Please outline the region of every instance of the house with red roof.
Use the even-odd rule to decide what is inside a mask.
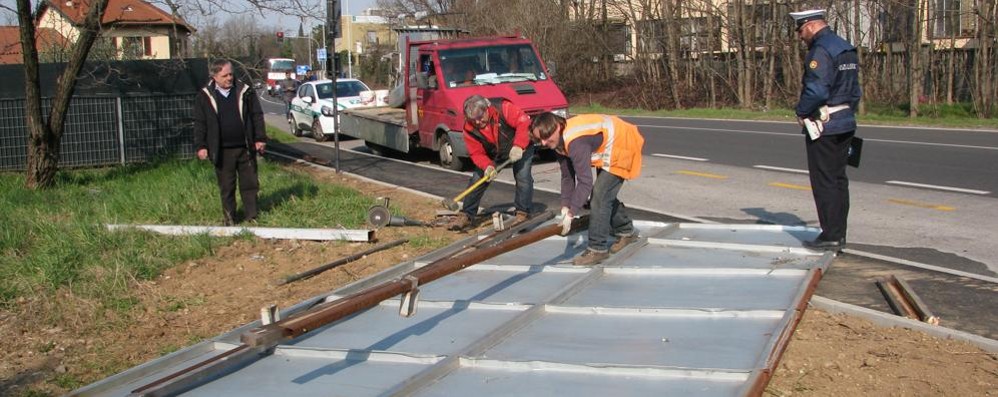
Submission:
[[[142,0],[110,0],[101,20],[101,34],[93,50],[107,52],[106,59],[161,59],[180,58],[188,55],[190,35],[196,30],[182,19]],[[62,49],[63,53],[79,37],[84,19],[93,0],[44,0],[37,14],[36,22],[40,57],[44,63],[46,54],[53,54]],[[4,27],[0,29],[0,51],[0,63],[21,63],[20,42],[16,27]],[[13,33],[5,32],[9,28]]]

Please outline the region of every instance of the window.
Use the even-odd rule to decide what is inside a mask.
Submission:
[[[141,37],[122,37],[122,45],[121,50],[123,59],[137,59],[141,58],[145,51],[143,45],[143,41]]]
[[[143,37],[143,41],[144,55],[147,56],[151,56],[153,55],[151,37],[145,36],[147,37]]]
[[[367,44],[374,46],[379,45],[378,40],[377,33],[374,31],[367,31],[365,36],[366,38]]]
[[[932,28],[932,36],[935,38],[958,37],[968,37],[973,36],[976,30],[976,24],[972,0],[933,0],[932,20],[931,24]]]

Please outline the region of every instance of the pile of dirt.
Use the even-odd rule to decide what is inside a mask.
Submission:
[[[250,322],[258,316],[259,308],[273,303],[284,308],[375,273],[467,235],[450,233],[441,228],[391,227],[377,231],[378,241],[385,242],[405,237],[418,238],[423,244],[398,246],[301,281],[278,287],[279,279],[369,248],[370,244],[293,241],[241,240],[217,250],[214,256],[177,265],[153,281],[135,282],[134,287],[139,304],[126,313],[100,311],[96,303],[62,292],[53,299],[21,299],[13,310],[0,311],[0,395],[25,395],[60,394]],[[860,319],[810,310],[802,321],[766,393],[773,395],[994,395],[998,387],[998,358],[965,343],[942,340],[908,330],[880,328]],[[321,171],[309,170],[319,180],[346,185],[375,197],[388,196],[413,219],[432,220],[439,207],[438,201],[391,188]]]

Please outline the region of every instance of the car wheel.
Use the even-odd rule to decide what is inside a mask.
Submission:
[[[316,142],[324,142],[328,140],[328,138],[323,131],[320,121],[317,117],[313,122],[312,129],[312,136]]]
[[[444,133],[440,139],[439,152],[438,150],[441,166],[448,169],[460,171],[464,169],[464,161],[462,158],[455,156],[453,146],[449,134]]]
[[[301,137],[303,134],[303,132],[299,127],[296,122],[295,122],[293,117],[292,117],[290,118],[289,119],[289,124],[290,130],[293,136],[297,137]]]

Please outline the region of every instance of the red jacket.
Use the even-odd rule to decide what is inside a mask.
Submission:
[[[503,118],[509,126],[515,130],[513,145],[525,149],[530,142],[529,133],[530,117],[518,107],[510,102],[503,100],[501,106]],[[490,165],[495,166],[495,159],[490,158],[483,146],[471,133],[477,128],[467,120],[464,125],[464,139],[466,147],[473,162],[480,169],[485,169]],[[487,141],[497,146],[500,127],[499,112],[494,106],[490,106],[487,110],[489,122],[486,127],[479,131]],[[497,157],[505,158],[508,153],[498,153]]]

